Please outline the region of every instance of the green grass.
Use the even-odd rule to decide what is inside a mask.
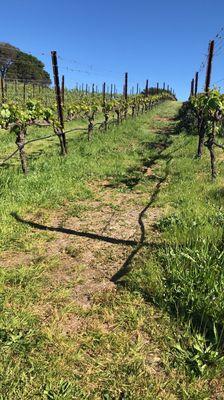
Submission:
[[[194,375],[209,374],[215,366],[223,366],[224,325],[223,327],[224,315],[223,299],[224,276],[223,227],[224,208],[223,187],[222,176],[224,172],[222,157],[222,152],[218,151],[219,178],[213,183],[210,177],[209,156],[205,151],[202,161],[194,158],[198,138],[182,134],[176,138],[174,145],[163,153],[171,156],[167,173],[167,184],[159,194],[156,204],[166,210],[165,216],[158,221],[157,228],[161,233],[161,244],[153,254],[146,251],[137,262],[133,271],[128,277],[126,283],[130,289],[142,293],[145,299],[165,310],[181,325],[189,327],[192,337],[180,337],[179,349],[182,355],[185,354],[185,363],[189,368],[189,372]]]
[[[220,175],[215,183],[210,181],[209,160],[206,154],[201,161],[195,160],[196,138],[185,134],[167,136],[163,131],[168,127],[175,127],[176,122],[156,119],[155,115],[174,117],[180,107],[179,103],[167,102],[144,116],[128,121],[106,133],[98,133],[90,144],[82,133],[69,137],[69,155],[63,159],[59,156],[56,141],[47,146],[30,148],[28,177],[22,176],[17,160],[0,171],[1,199],[0,212],[1,224],[0,241],[2,256],[0,275],[0,342],[1,350],[0,373],[0,400],[57,399],[124,400],[161,399],[192,399],[199,400],[223,398],[222,382],[223,268],[222,240],[224,219],[222,181],[223,167],[220,151]],[[157,196],[153,197],[152,207],[158,207],[163,215],[154,228],[161,233],[156,241],[152,230],[147,231],[145,239],[149,245],[142,247],[133,259],[126,273],[118,282],[117,289],[96,294],[90,307],[82,307],[73,297],[74,288],[82,283],[81,272],[85,271],[85,265],[67,270],[69,279],[56,279],[61,270],[62,259],[57,255],[45,255],[45,245],[55,239],[54,233],[34,230],[16,221],[11,214],[16,212],[25,219],[37,219],[47,225],[53,215],[62,214],[62,223],[69,217],[82,217],[89,207],[90,212],[96,208],[96,202],[103,201],[96,189],[96,182],[108,179],[112,187],[110,203],[116,213],[117,205],[113,203],[113,195],[120,192],[135,196],[136,204],[146,206],[157,187]],[[23,258],[17,267],[10,266],[10,256],[32,255],[32,263]],[[72,259],[77,257],[78,250],[75,242],[66,246],[65,251]],[[12,145],[13,138],[3,135],[2,142],[5,150]],[[142,173],[143,165],[152,169],[153,174],[149,177]]]
[[[20,170],[19,161],[10,160],[6,167],[0,170],[0,188],[1,194],[0,217],[2,221],[0,235],[0,248],[5,249],[21,246],[21,233],[24,234],[24,230],[16,224],[10,216],[10,212],[29,213],[41,209],[56,209],[63,206],[64,201],[84,200],[95,196],[86,183],[112,176],[118,178],[125,174],[128,167],[133,167],[139,162],[144,146],[144,137],[145,141],[149,132],[142,131],[139,118],[138,122],[130,120],[120,127],[111,129],[109,134],[103,133],[96,133],[92,142],[88,142],[85,134],[68,135],[68,141],[69,153],[68,157],[60,157],[58,144],[56,139],[50,142],[45,142],[32,145],[28,160],[29,170],[29,175],[25,178]],[[2,145],[5,149],[9,144],[13,146],[14,137],[9,137],[9,133],[3,132],[2,137]],[[48,132],[47,128],[44,132]]]

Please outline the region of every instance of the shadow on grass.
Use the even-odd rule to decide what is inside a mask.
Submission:
[[[112,276],[111,281],[115,283],[123,285],[125,282],[119,282],[120,279],[129,273],[132,269],[132,262],[134,258],[139,252],[143,248],[146,238],[146,233],[145,226],[143,220],[145,214],[153,203],[155,202],[163,184],[165,183],[169,174],[169,165],[172,159],[172,155],[178,151],[182,147],[179,147],[166,155],[162,154],[165,150],[173,144],[173,141],[169,139],[169,137],[167,134],[165,142],[160,141],[147,144],[152,148],[159,149],[156,155],[149,160],[144,162],[144,166],[150,167],[154,164],[160,159],[166,160],[165,177],[158,178],[158,183],[157,183],[148,203],[145,207],[140,213],[138,219],[138,223],[140,227],[141,234],[140,239],[137,246],[129,255],[122,266],[119,271],[118,271]],[[154,245],[150,247],[152,249],[156,247],[161,247],[161,244]]]
[[[124,245],[134,247],[122,266],[111,278],[111,282],[117,283],[119,279],[128,273],[132,268],[131,264],[133,259],[143,247],[152,248],[158,247],[158,244],[152,242],[147,244],[146,239],[146,231],[143,219],[150,206],[154,203],[160,191],[162,185],[167,179],[169,172],[169,164],[172,159],[172,153],[176,152],[178,149],[175,150],[168,155],[161,154],[174,142],[167,136],[164,142],[158,141],[160,142],[150,143],[150,146],[159,150],[155,156],[149,160],[145,161],[145,165],[148,167],[153,165],[157,160],[162,159],[166,160],[165,176],[155,178],[158,180],[147,204],[140,213],[138,217],[138,222],[140,229],[140,237],[139,241],[127,240],[105,236],[94,233],[77,231],[78,230],[69,229],[61,227],[56,227],[48,226],[24,219],[14,212],[10,214],[19,222],[30,226],[33,228],[45,231],[60,232],[65,234],[78,236],[106,242],[118,245]],[[124,180],[127,186],[131,187],[138,183],[137,178],[134,182],[130,182],[130,177]]]
[[[163,152],[174,143],[173,142],[172,139],[169,139],[169,136],[166,136],[164,141],[164,135],[161,139],[153,142],[148,142],[144,143],[144,147],[156,151],[156,154],[150,158],[144,159],[143,158],[142,163],[140,167],[129,168],[127,171],[127,176],[109,184],[105,185],[105,187],[112,188],[117,188],[121,185],[125,185],[128,189],[132,189],[139,184],[144,176],[143,171],[150,167],[154,166],[159,160],[163,160],[170,161],[170,155],[164,155]],[[147,177],[147,179],[154,179],[155,177],[153,174],[151,177]]]
[[[54,227],[41,224],[34,222],[35,221],[26,220],[21,217],[16,213],[12,211],[11,216],[12,216],[19,222],[23,224],[28,225],[33,228],[44,231],[57,232],[63,233],[65,234],[78,236],[110,243],[118,245],[135,246],[139,243],[133,240],[128,240],[110,237],[97,234],[89,232],[84,232],[66,228],[60,227]]]
[[[115,283],[117,283],[119,280],[121,278],[131,271],[132,267],[131,263],[132,263],[133,258],[135,257],[145,244],[146,234],[145,226],[143,220],[145,214],[153,203],[154,203],[160,191],[162,185],[166,180],[168,176],[168,167],[166,173],[165,177],[159,179],[159,181],[156,186],[152,194],[148,203],[140,213],[138,219],[138,223],[140,228],[141,234],[140,239],[137,245],[129,255],[120,269],[112,276],[111,281]]]

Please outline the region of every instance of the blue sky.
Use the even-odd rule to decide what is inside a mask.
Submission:
[[[164,1],[128,0],[97,0],[93,1],[49,0],[30,1],[26,0],[9,0],[1,4],[1,41],[8,42],[27,52],[31,52],[45,63],[47,70],[51,73],[50,50],[57,50],[60,57],[59,63],[60,73],[64,73],[67,86],[72,87],[79,83],[93,83],[101,85],[104,80],[109,84],[114,82],[121,88],[124,71],[129,71],[129,86],[139,83],[142,88],[148,78],[151,84],[166,82],[175,89],[178,98],[183,99],[188,98],[190,81],[203,60],[208,48],[208,41],[214,37],[224,24],[224,0],[199,0],[183,2],[175,0]],[[214,61],[213,78],[213,83],[224,78],[224,49],[221,49]],[[204,84],[204,70],[200,77],[200,84]],[[224,86],[224,80],[219,83]]]

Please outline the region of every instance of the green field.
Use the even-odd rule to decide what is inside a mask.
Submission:
[[[146,114],[126,121],[106,132],[96,132],[90,143],[84,133],[68,134],[69,155],[60,158],[57,138],[27,146],[29,175],[23,176],[16,156],[0,169],[1,202],[0,207],[1,230],[0,235],[0,307],[1,311],[0,334],[1,355],[0,368],[0,400],[57,399],[119,400],[166,399],[223,399],[223,367],[224,273],[223,240],[224,207],[223,172],[223,150],[217,149],[217,163],[219,174],[215,182],[211,182],[209,160],[206,148],[202,160],[196,159],[197,137],[180,130],[177,115],[182,103],[167,101]],[[0,131],[2,158],[15,148],[13,134]],[[31,128],[28,137],[50,133],[50,128]],[[72,127],[83,122],[70,122]]]

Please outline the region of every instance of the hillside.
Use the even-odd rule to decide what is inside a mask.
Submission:
[[[221,247],[223,230],[223,186],[221,177],[223,173],[222,150],[217,150],[220,175],[215,182],[210,182],[209,157],[198,160],[194,159],[197,137],[180,132],[177,116],[182,103],[167,101],[146,114],[126,121],[105,133],[97,133],[91,143],[81,134],[69,138],[69,155],[65,158],[59,157],[52,139],[44,150],[35,143],[29,150],[29,175],[25,177],[19,172],[19,164],[15,159],[14,172],[7,166],[0,170],[1,196],[0,214],[2,219],[1,232],[1,324],[0,335],[2,355],[1,368],[1,393],[2,399],[155,399],[223,399],[222,372],[223,361],[221,356],[222,336],[220,329],[223,313],[223,260]],[[9,150],[14,140],[1,132],[2,148]]]

